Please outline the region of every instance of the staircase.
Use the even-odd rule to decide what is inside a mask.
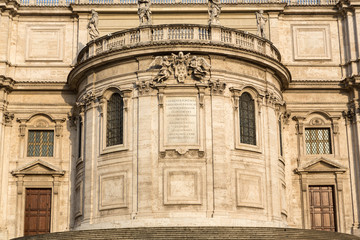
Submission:
[[[68,240],[96,240],[135,239],[155,239],[159,240],[176,239],[229,239],[252,240],[325,240],[360,240],[360,238],[352,235],[339,233],[321,231],[287,228],[252,227],[150,227],[148,228],[145,227],[141,228],[125,228],[107,229],[87,230],[64,232],[51,233],[33,236],[22,237],[13,239],[14,240]]]

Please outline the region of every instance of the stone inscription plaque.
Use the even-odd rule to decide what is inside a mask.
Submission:
[[[197,128],[197,104],[196,97],[167,97],[165,100],[165,143],[169,145],[182,144],[193,145],[198,143]]]

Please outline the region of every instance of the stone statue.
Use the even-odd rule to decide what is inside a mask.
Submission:
[[[140,22],[140,25],[150,25],[151,23],[151,17],[150,4],[150,0],[138,0],[138,14]]]
[[[265,25],[267,21],[267,17],[266,19],[263,15],[263,10],[259,10],[261,11],[255,13],[256,15],[257,28],[257,32],[258,36],[261,36],[262,38],[266,38],[265,29]]]
[[[219,16],[221,12],[221,0],[209,0],[208,3],[209,22],[209,24],[218,25],[220,24],[219,20]]]
[[[151,64],[150,66],[152,67],[158,65],[162,66],[157,75],[153,80],[157,82],[161,83],[169,78],[173,73],[172,68],[172,64],[169,60],[167,56],[162,57],[160,56],[159,56],[155,58],[155,59]]]
[[[202,79],[207,75],[209,70],[211,66],[207,63],[205,59],[201,57],[193,56],[193,57],[190,62],[189,66],[189,70],[191,70],[193,75],[196,79]]]
[[[87,27],[89,32],[90,38],[93,39],[97,38],[99,36],[98,25],[98,14],[93,8],[91,11],[92,14]]]

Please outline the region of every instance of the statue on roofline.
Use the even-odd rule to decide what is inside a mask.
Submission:
[[[150,25],[151,23],[151,15],[150,4],[151,4],[150,0],[138,0],[138,14],[140,23],[140,27],[142,25]]]
[[[89,32],[90,37],[92,40],[98,37],[99,37],[98,24],[98,14],[93,8],[91,11],[91,15],[92,14],[87,27]]]
[[[267,21],[267,17],[266,19],[263,15],[263,12],[264,14],[263,10],[259,10],[261,11],[255,13],[256,15],[257,31],[257,35],[263,38],[266,38],[265,30],[265,26]]]
[[[209,22],[210,25],[220,25],[219,16],[221,12],[221,0],[209,0],[208,3]]]

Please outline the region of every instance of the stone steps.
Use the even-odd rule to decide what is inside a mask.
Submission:
[[[155,239],[159,240],[172,239],[182,239],[186,240],[199,239],[227,239],[250,240],[305,240],[309,239],[314,240],[360,240],[360,238],[352,235],[322,231],[309,230],[289,228],[248,227],[152,227],[144,228],[123,228],[109,229],[87,230],[64,232],[60,232],[40,235],[17,238],[13,240],[66,240],[102,240],[139,239]]]

